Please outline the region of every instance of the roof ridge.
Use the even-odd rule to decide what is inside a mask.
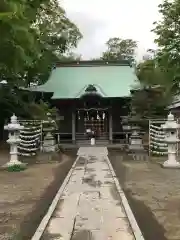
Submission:
[[[75,67],[88,66],[127,66],[132,67],[131,62],[127,60],[120,60],[116,61],[112,60],[108,61],[100,60],[84,60],[80,61],[67,61],[57,62],[55,66],[58,67],[73,67],[77,66]]]

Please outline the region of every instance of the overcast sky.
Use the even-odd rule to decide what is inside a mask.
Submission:
[[[105,50],[105,42],[111,37],[132,38],[138,42],[138,52],[137,50],[138,59],[143,56],[147,48],[155,48],[155,45],[153,41],[155,36],[151,31],[153,27],[153,22],[159,19],[158,6],[163,0],[60,0],[64,7],[68,16],[79,28],[83,35],[83,39],[79,44],[77,51],[80,54],[82,54],[83,59],[88,59],[100,56],[101,52]]]

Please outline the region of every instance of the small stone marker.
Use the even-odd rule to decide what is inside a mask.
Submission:
[[[91,145],[95,145],[95,138],[91,138]]]
[[[131,150],[144,150],[144,149],[141,136],[139,134],[137,131],[138,130],[134,130],[131,136],[129,148]]]

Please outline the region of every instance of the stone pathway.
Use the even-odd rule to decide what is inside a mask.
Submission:
[[[103,147],[81,147],[78,152],[78,156],[68,183],[66,185],[55,209],[45,230],[41,239],[45,240],[49,239],[58,240],[132,240],[136,239],[125,211],[116,185],[111,167],[109,166],[108,153],[107,148]]]

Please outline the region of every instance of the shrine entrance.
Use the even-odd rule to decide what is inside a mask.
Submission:
[[[108,121],[108,109],[96,109],[93,108],[89,109],[81,109],[77,110],[76,115],[76,132],[81,133],[85,135],[87,130],[88,129],[89,129],[94,132],[96,137],[99,138],[103,137],[108,136],[108,131],[109,133],[108,126],[109,128]]]
[[[92,85],[88,85],[83,91],[80,99],[76,106],[76,139],[87,139],[88,137],[88,132],[93,134],[95,136],[96,140],[108,140],[109,138],[109,116],[108,99],[104,98],[104,94],[99,87],[99,86]]]

